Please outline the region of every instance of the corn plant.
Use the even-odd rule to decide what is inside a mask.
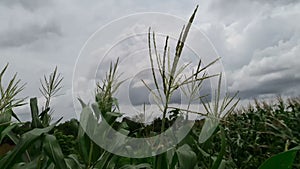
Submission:
[[[9,113],[15,118],[18,120],[19,120],[15,113],[12,110],[12,108],[21,106],[25,104],[24,101],[27,98],[16,98],[16,97],[24,88],[25,84],[21,84],[21,80],[19,79],[17,79],[17,73],[15,73],[13,77],[9,82],[6,88],[2,82],[4,75],[8,67],[8,64],[6,64],[6,65],[2,70],[0,73],[0,111],[1,119],[4,118],[5,114]],[[4,123],[6,122],[4,121],[3,121]]]
[[[300,139],[299,125],[300,119],[299,98],[290,98],[285,102],[280,98],[278,98],[277,102],[269,103],[262,101],[255,100],[254,104],[235,111],[232,115],[228,116],[228,121],[222,122],[225,126],[227,133],[227,139],[230,146],[228,147],[232,158],[237,167],[245,169],[252,168],[257,168],[267,159],[274,155],[294,148],[300,145]],[[299,155],[295,157],[295,168],[300,167],[299,161],[300,157]]]
[[[46,101],[44,106],[42,109],[43,113],[40,116],[43,124],[48,126],[51,120],[51,115],[53,110],[50,110],[50,102],[52,98],[58,96],[58,92],[62,89],[61,82],[62,84],[63,76],[62,78],[61,74],[57,73],[57,67],[56,67],[53,72],[49,75],[48,80],[44,74],[44,80],[40,80],[41,86],[41,88],[39,88],[40,93],[43,95]]]
[[[4,141],[6,136],[8,136],[12,139],[15,140],[12,135],[11,132],[16,126],[16,124],[12,122],[12,117],[13,117],[20,122],[20,121],[16,114],[14,113],[13,108],[21,106],[25,104],[24,102],[25,98],[17,98],[17,96],[24,88],[25,84],[21,84],[21,80],[17,78],[17,73],[10,79],[8,84],[6,88],[3,84],[3,78],[6,71],[8,67],[8,63],[2,70],[0,74],[0,146]]]
[[[51,132],[56,125],[61,119],[54,123],[50,125],[50,121],[45,121],[45,117],[50,109],[49,106],[50,98],[54,96],[51,94],[47,97],[49,102],[45,104],[49,107],[44,110],[40,113],[38,109],[38,103],[37,98],[30,98],[30,104],[32,120],[30,124],[30,130],[24,133],[14,133],[14,128],[20,128],[25,124],[22,122],[14,123],[6,128],[1,132],[1,142],[6,137],[12,140],[15,145],[14,149],[13,149],[4,156],[0,158],[0,165],[2,169],[9,168],[40,168],[51,167],[55,166],[59,168],[67,168],[66,162],[64,161],[64,157],[58,142]],[[15,83],[16,74],[10,82],[9,86],[6,90],[6,95],[3,95],[10,101],[10,105],[4,108],[11,110],[12,107],[20,106],[23,99],[18,100],[14,103],[16,99],[14,99],[15,95],[23,89],[23,85],[21,88],[18,88],[19,80]],[[55,76],[57,69],[55,69],[54,74],[50,76],[50,81],[45,80],[47,84],[50,93],[55,89],[59,88],[60,80],[57,86],[56,80]],[[1,74],[1,79],[3,74],[7,67],[7,65]],[[1,93],[4,93],[2,87],[1,85]],[[46,91],[45,86],[42,88]],[[54,83],[54,86],[50,85]]]
[[[161,132],[165,131],[165,124],[167,113],[170,108],[169,104],[172,97],[174,93],[184,86],[189,84],[202,83],[202,81],[216,75],[212,75],[208,76],[205,72],[207,68],[219,60],[217,59],[202,68],[201,66],[201,60],[199,60],[198,66],[195,72],[187,76],[183,73],[187,68],[190,64],[184,65],[179,65],[179,60],[180,62],[182,52],[190,29],[198,8],[198,5],[189,20],[189,21],[186,27],[184,25],[179,37],[175,50],[175,56],[173,57],[173,61],[171,61],[170,50],[168,43],[169,38],[167,35],[166,39],[163,54],[161,55],[159,54],[157,49],[154,31],[151,38],[151,30],[149,27],[148,37],[148,41],[149,55],[151,66],[153,80],[155,85],[156,93],[142,80],[142,81],[149,90],[154,97],[157,104],[162,112],[162,121]],[[155,62],[159,72],[158,76],[155,70]],[[159,83],[159,78],[162,82],[162,87]],[[153,43],[153,50],[152,51],[151,39]],[[198,76],[202,73],[204,73],[203,76]],[[153,51],[154,49],[154,53],[155,57],[153,55]],[[156,60],[156,62],[153,61]]]

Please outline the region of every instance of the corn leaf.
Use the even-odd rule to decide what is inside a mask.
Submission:
[[[33,143],[39,139],[46,133],[47,133],[53,129],[54,127],[61,119],[60,120],[53,124],[48,127],[42,129],[36,128],[27,132],[21,136],[21,138],[19,142],[13,150],[0,160],[0,163],[1,169],[9,169],[22,155]]]
[[[196,154],[191,148],[188,144],[184,144],[183,146],[179,147],[176,151],[179,163],[179,168],[182,169],[192,169],[196,166],[197,162],[197,156]]]
[[[64,160],[64,154],[63,154],[59,144],[55,137],[55,136],[47,134],[46,134],[44,139],[43,142],[43,148],[45,151],[47,155],[50,159],[55,165],[55,167],[63,169],[67,168],[67,166]]]
[[[31,98],[30,101],[31,114],[32,120],[32,127],[35,128],[42,128],[42,124],[39,117],[38,106],[37,98]]]
[[[287,151],[280,153],[266,160],[259,168],[260,169],[270,169],[274,168],[283,169],[292,169],[292,167],[295,157],[297,153],[300,149],[300,146],[296,147]]]

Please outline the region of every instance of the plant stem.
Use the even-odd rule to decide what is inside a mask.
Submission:
[[[91,145],[90,146],[89,157],[88,162],[87,169],[90,168],[92,159],[92,156],[94,144],[92,141],[90,141]]]
[[[221,149],[218,155],[216,160],[213,165],[212,169],[218,169],[221,163],[226,150],[226,139],[225,132],[223,127],[219,126],[221,133]]]
[[[168,107],[168,100],[167,99],[169,98],[166,98],[166,102],[164,108],[162,121],[161,132],[162,134],[164,132],[165,128],[165,123],[166,115]]]

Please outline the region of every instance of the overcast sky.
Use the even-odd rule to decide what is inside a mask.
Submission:
[[[226,76],[228,91],[240,91],[241,99],[247,99],[278,95],[289,96],[299,96],[300,90],[300,1],[296,0],[223,0],[190,1],[176,0],[155,1],[125,0],[120,1],[114,0],[94,0],[90,1],[72,0],[51,0],[47,1],[33,0],[0,0],[0,68],[8,62],[10,63],[8,76],[14,72],[18,72],[18,76],[27,86],[21,95],[41,98],[38,88],[40,77],[51,72],[57,64],[59,70],[65,78],[63,83],[64,87],[62,92],[63,96],[59,96],[52,102],[55,109],[55,116],[63,116],[67,119],[75,116],[72,101],[72,76],[77,57],[81,49],[90,36],[100,28],[114,20],[132,14],[144,12],[159,12],[169,14],[187,20],[198,3],[199,8],[194,25],[202,31],[212,43],[222,60]]]

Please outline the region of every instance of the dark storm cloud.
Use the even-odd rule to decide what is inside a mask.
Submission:
[[[42,7],[49,6],[51,3],[51,1],[32,0],[1,0],[0,3],[0,4],[10,7],[17,6],[15,5],[20,5],[25,9],[29,9],[27,10],[33,11],[38,9]]]
[[[129,99],[131,104],[135,106],[138,105],[149,104],[153,104],[153,94],[151,94],[148,88],[144,86],[140,86],[136,87],[129,87]],[[173,94],[170,101],[171,104],[187,104],[189,100],[188,101],[189,98],[184,94],[183,89],[189,96],[188,88],[187,90],[187,85],[183,86],[181,87],[183,88],[178,88]],[[203,81],[202,86],[199,91],[195,92],[199,92],[200,96],[206,96],[206,99],[209,100],[211,99],[211,94],[210,96],[211,90],[211,83],[209,79],[207,79]],[[156,89],[154,84],[152,82],[149,86],[149,82],[147,85],[152,89]],[[200,99],[196,99],[195,103],[199,103]],[[147,78],[152,78],[150,74]],[[162,86],[161,82],[157,85]],[[133,85],[130,86],[134,86],[134,83]]]
[[[239,97],[242,99],[256,98],[262,95],[269,95],[273,96],[282,95],[284,96],[289,95],[293,97],[294,96],[299,96],[300,86],[300,78],[296,78],[292,75],[284,77],[283,77],[279,79],[270,80],[259,84],[259,86],[254,89],[248,89],[244,90],[239,93]],[[258,82],[253,81],[248,83],[250,83],[254,84]]]
[[[154,104],[156,103],[152,100],[153,98],[153,96],[147,88],[143,87],[135,87],[137,88],[132,88],[130,93],[129,95],[130,103],[135,106],[139,105],[148,104]],[[181,90],[178,90],[173,93],[173,94],[170,101],[171,104],[181,104],[181,103],[185,104],[187,103],[183,98],[184,96],[182,92],[179,91]]]
[[[60,28],[57,24],[51,23],[47,23],[44,25],[36,25],[38,24],[27,25],[21,28],[8,30],[5,31],[0,33],[1,38],[0,39],[0,48],[19,47],[24,45],[28,45],[38,40],[42,40],[50,38],[53,36],[61,36],[61,32]]]

